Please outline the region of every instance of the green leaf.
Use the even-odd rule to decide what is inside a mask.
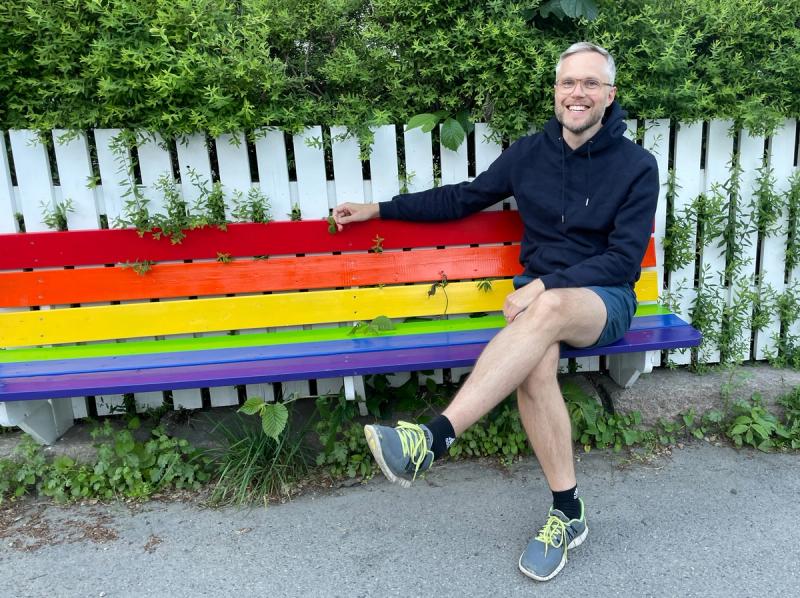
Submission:
[[[466,110],[462,110],[457,113],[455,118],[461,126],[464,131],[468,134],[472,133],[474,130],[474,125],[469,119],[469,112]]]
[[[378,316],[373,319],[371,323],[377,330],[382,331],[395,330],[395,325],[391,319],[385,316]]]
[[[284,430],[288,421],[288,410],[285,405],[278,403],[265,404],[262,414],[262,428],[265,434],[277,441],[280,435]]]
[[[254,415],[258,413],[266,403],[262,399],[257,397],[253,397],[247,399],[245,403],[240,407],[238,411],[247,415]]]
[[[457,151],[460,145],[462,144],[466,137],[466,133],[459,122],[453,118],[449,118],[443,123],[440,135],[441,143],[447,148],[453,151]]]
[[[546,18],[552,15],[559,19],[563,19],[566,14],[564,10],[561,5],[561,0],[550,0],[539,7],[539,13],[542,17]]]
[[[433,130],[439,121],[439,119],[436,114],[426,113],[416,115],[410,119],[405,131],[420,127],[423,133],[427,133]]]
[[[569,17],[574,19],[584,17],[589,21],[596,19],[598,14],[598,6],[591,0],[560,0],[560,5],[564,13]]]

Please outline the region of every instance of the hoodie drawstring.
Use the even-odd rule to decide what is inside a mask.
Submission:
[[[593,141],[590,140],[588,143],[587,154],[588,152],[588,165],[585,177],[586,200],[585,205],[588,208],[590,199],[589,195],[590,191],[590,185],[592,165],[591,152]]]

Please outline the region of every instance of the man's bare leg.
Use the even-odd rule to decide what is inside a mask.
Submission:
[[[365,435],[371,451],[382,471],[390,481],[409,487],[419,473],[427,470],[435,457],[443,455],[452,440],[462,433],[523,383],[551,350],[550,361],[557,353],[558,341],[563,340],[575,346],[586,346],[596,341],[605,325],[605,305],[598,295],[586,289],[556,289],[543,292],[487,345],[470,376],[442,415],[423,426],[401,422],[394,428],[371,424],[365,426]]]
[[[559,346],[556,342],[549,348],[541,362],[517,389],[517,400],[521,420],[549,486],[552,491],[563,491],[575,487],[576,481],[573,458],[573,450],[569,415],[561,393],[557,378],[559,354]]]
[[[518,387],[537,367],[554,344],[564,341],[574,346],[587,346],[595,342],[605,326],[606,312],[602,299],[595,293],[587,289],[571,288],[545,291],[523,312],[512,322],[495,336],[482,353],[468,379],[442,414],[451,422],[456,435],[460,435]]]

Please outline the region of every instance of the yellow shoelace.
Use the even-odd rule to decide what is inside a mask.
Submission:
[[[536,536],[536,540],[543,542],[545,545],[545,556],[549,547],[558,548],[563,545],[565,553],[567,552],[567,541],[566,543],[567,532],[566,525],[558,516],[550,515],[545,524]]]
[[[396,429],[400,437],[402,453],[404,457],[409,457],[411,461],[415,466],[414,474],[411,480],[415,480],[417,473],[424,462],[428,451],[427,440],[424,432],[419,425],[402,421],[398,421]]]

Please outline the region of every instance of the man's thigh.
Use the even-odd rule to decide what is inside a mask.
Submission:
[[[546,291],[557,296],[560,314],[563,323],[559,340],[576,348],[591,346],[597,342],[605,328],[607,320],[607,311],[605,303],[597,293],[586,288],[559,288]]]

